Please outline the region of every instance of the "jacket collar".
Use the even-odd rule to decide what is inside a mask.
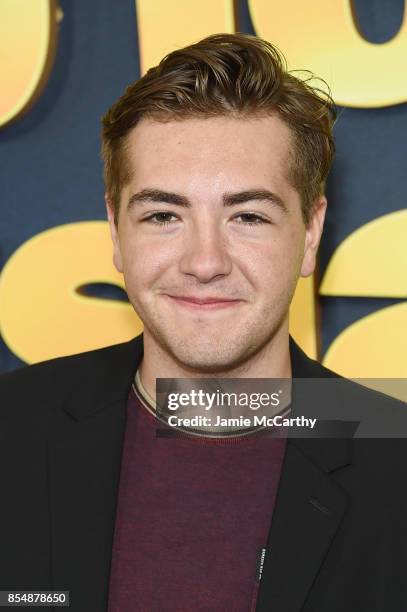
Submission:
[[[127,342],[88,352],[77,356],[77,372],[71,377],[72,383],[66,392],[63,401],[63,408],[77,421],[81,421],[98,413],[113,404],[127,400],[136,371],[142,359],[144,351],[143,333]],[[350,462],[349,440],[341,439],[325,439],[313,440],[311,445],[308,439],[297,438],[291,441],[306,455],[317,462],[326,471],[331,471]],[[290,335],[289,346],[293,379],[310,378],[330,378],[339,376],[314,360],[310,359]],[[330,397],[330,403],[339,401],[339,399]],[[310,397],[309,404],[314,401]],[[317,392],[316,385],[313,392]]]
[[[78,421],[93,415],[113,403],[128,396],[134,376],[143,356],[144,348],[143,333],[127,342],[88,352],[75,356],[77,368],[75,377],[71,377],[71,384],[66,391],[63,406],[66,411]],[[325,377],[333,374],[316,362],[310,359],[290,336],[289,348],[292,366],[293,378]],[[62,362],[73,358],[67,357],[60,360]]]

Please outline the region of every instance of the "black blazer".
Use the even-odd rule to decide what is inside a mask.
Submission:
[[[37,364],[0,377],[0,590],[70,590],[71,612],[101,612],[107,609],[108,586],[127,398],[135,371],[143,353],[143,335],[129,342],[90,352]],[[277,499],[270,530],[257,607],[257,612],[407,612],[407,441],[403,439],[338,439],[289,439]],[[349,382],[349,394],[368,410],[384,411],[397,421],[404,407],[402,403]],[[332,378],[337,375],[310,359],[289,339],[294,377]],[[327,411],[340,400],[333,394],[323,401]]]

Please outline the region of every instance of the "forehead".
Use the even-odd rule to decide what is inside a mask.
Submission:
[[[240,182],[245,187],[250,183],[263,184],[267,187],[270,182],[274,188],[288,189],[288,170],[290,166],[293,138],[289,128],[277,115],[263,117],[229,117],[192,118],[164,122],[143,118],[129,134],[126,147],[126,153],[132,182],[156,182],[161,179],[177,188],[182,187],[178,182],[209,181],[212,185],[228,182]]]

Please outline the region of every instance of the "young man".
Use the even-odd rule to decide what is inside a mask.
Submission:
[[[102,120],[107,209],[117,270],[123,272],[129,299],[144,323],[144,333],[129,343],[32,366],[1,379],[1,481],[3,496],[1,515],[0,588],[4,590],[70,590],[71,611],[232,611],[323,612],[402,610],[407,606],[404,566],[407,561],[405,440],[297,439],[244,436],[214,440],[187,436],[171,439],[156,436],[156,378],[311,378],[336,380],[336,375],[308,358],[288,335],[288,310],[299,277],[313,274],[327,203],[322,191],[333,155],[332,126],[334,115],[330,101],[286,71],[283,60],[274,46],[253,36],[215,35],[191,46],[174,52],[130,87]],[[352,405],[399,415],[398,402],[346,382],[348,417]],[[324,406],[328,413],[339,400],[332,391]]]

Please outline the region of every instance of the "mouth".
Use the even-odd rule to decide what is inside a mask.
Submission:
[[[170,300],[180,306],[195,310],[215,310],[235,307],[237,305],[242,303],[242,300],[232,300],[224,298],[200,298],[181,296],[166,295]]]

